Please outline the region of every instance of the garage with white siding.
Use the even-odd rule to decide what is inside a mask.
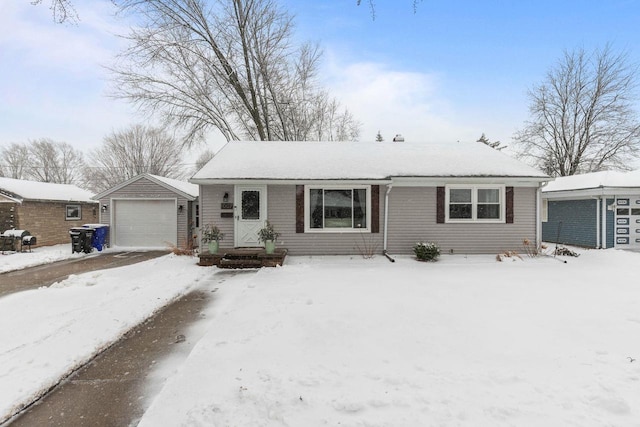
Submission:
[[[198,187],[189,183],[148,174],[138,176],[95,196],[100,204],[100,222],[110,226],[109,241],[110,246],[122,247],[151,248],[186,247],[195,244],[193,236],[197,234],[198,221]]]

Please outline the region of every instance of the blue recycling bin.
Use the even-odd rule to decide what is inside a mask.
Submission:
[[[91,242],[91,246],[95,248],[100,252],[106,245],[109,229],[109,225],[99,224],[86,224],[81,227],[89,228],[94,230],[92,235]]]

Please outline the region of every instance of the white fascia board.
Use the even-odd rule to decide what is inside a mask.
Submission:
[[[375,179],[350,180],[352,179],[333,180],[293,179],[246,179],[242,180],[234,179],[190,179],[189,182],[200,185],[312,185],[316,184],[327,185],[382,185],[391,184],[393,180],[385,179],[383,180]]]
[[[539,187],[540,183],[552,180],[535,177],[462,177],[452,176],[450,177],[393,177],[392,180],[393,185],[399,187],[424,187],[443,186],[451,184],[490,184],[520,187]]]
[[[606,196],[635,195],[640,195],[640,188],[636,187],[632,188],[628,187],[600,187],[591,189],[569,190],[549,192],[542,191],[542,199],[553,200],[576,200],[597,197]]]
[[[18,198],[10,196],[6,194],[0,193],[0,203],[7,202],[13,202],[17,203],[22,204],[23,199]],[[7,200],[2,200],[5,199]]]

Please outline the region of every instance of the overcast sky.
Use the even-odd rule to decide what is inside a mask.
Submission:
[[[363,124],[361,141],[373,140],[378,130],[390,141],[397,132],[412,141],[475,141],[484,132],[489,139],[509,144],[513,133],[522,126],[528,115],[527,90],[544,79],[545,74],[560,58],[564,49],[583,47],[589,50],[611,43],[616,50],[627,50],[633,63],[640,63],[640,2],[634,0],[582,1],[572,0],[532,1],[423,0],[414,13],[412,0],[377,0],[374,20],[366,0],[358,8],[356,0],[280,0],[296,17],[296,36],[301,40],[316,40],[324,50],[322,81]],[[32,6],[30,0],[0,0],[0,145],[44,137],[68,142],[84,151],[97,147],[106,133],[146,119],[137,115],[134,107],[107,97],[108,77],[104,67],[125,44],[115,34],[126,33],[127,23],[112,13],[116,10],[108,0],[73,0],[81,19],[78,25],[60,25],[53,22],[46,0],[43,5]],[[209,139],[211,147],[218,148],[223,141],[213,133]]]

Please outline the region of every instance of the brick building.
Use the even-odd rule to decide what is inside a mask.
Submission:
[[[38,246],[44,246],[70,242],[69,231],[70,227],[80,226],[87,223],[98,223],[98,202],[91,199],[93,194],[74,185],[46,183],[0,177],[0,232],[11,229],[29,230],[30,234],[36,237]]]

